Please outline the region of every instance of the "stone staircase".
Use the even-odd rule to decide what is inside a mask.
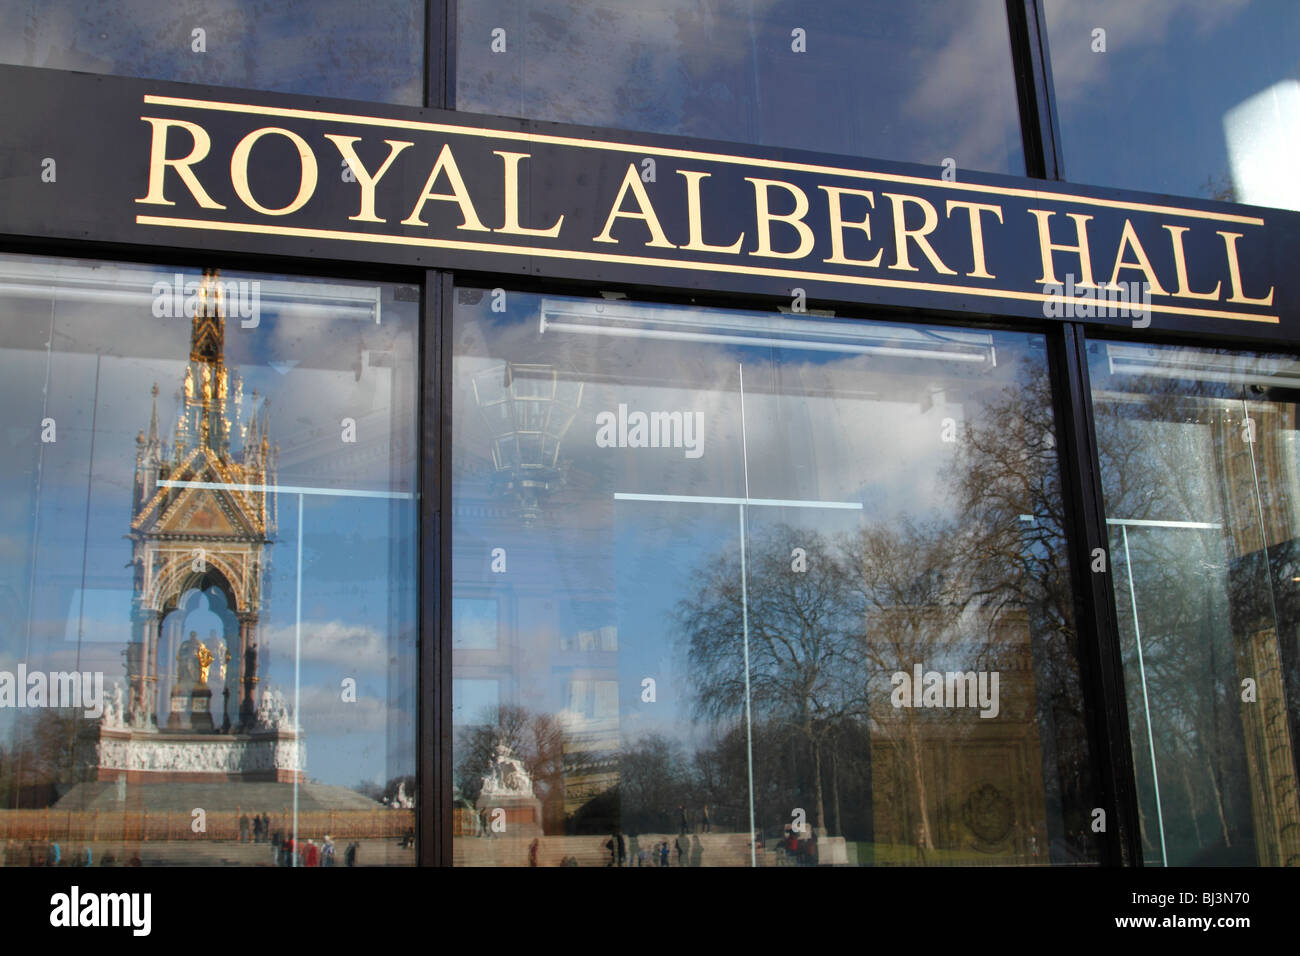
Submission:
[[[132,842],[128,844],[91,842],[94,867],[101,867],[108,853],[116,857],[115,866],[124,866],[135,855],[139,855],[142,866],[275,866],[271,843],[258,844],[223,841],[182,840],[169,842],[160,841]],[[359,840],[358,866],[391,865],[415,865],[415,850],[398,847],[396,840]],[[64,867],[85,844],[60,842]],[[336,866],[343,867],[346,842],[336,842]]]
[[[102,866],[107,854],[112,853],[120,867],[138,853],[142,866],[275,866],[271,845],[231,841],[179,840],[121,843],[91,842],[95,867]],[[678,862],[675,833],[627,836],[628,856],[624,866],[637,867],[637,850],[646,849],[645,867],[659,867],[658,845],[666,840],[669,846],[669,867],[749,867],[751,863],[746,833],[689,834],[682,862]],[[491,838],[459,837],[453,842],[453,859],[456,866],[528,866],[531,837],[498,835]],[[605,867],[611,858],[604,845],[609,835],[587,836],[543,836],[539,838],[538,866],[559,866],[564,859],[571,856],[582,867]],[[399,847],[396,840],[359,840],[358,866],[415,864],[415,849]],[[758,866],[794,865],[786,861],[784,854],[770,850],[757,853]],[[60,843],[65,863],[76,856],[83,843]],[[336,866],[342,866],[347,841],[336,841]]]
[[[679,864],[676,849],[676,833],[626,835],[628,854],[625,866],[636,867],[638,850],[645,849],[647,856],[644,866],[660,866],[656,846],[665,841],[669,844],[669,866],[714,867],[750,866],[749,839],[745,833],[687,834],[685,851]],[[532,838],[497,835],[491,838],[477,837],[459,837],[453,843],[453,859],[456,866],[527,866]],[[611,858],[605,845],[609,835],[591,836],[543,836],[539,838],[538,866],[558,866],[565,857],[575,857],[579,866],[606,866]],[[757,860],[760,866],[773,864],[760,853]]]

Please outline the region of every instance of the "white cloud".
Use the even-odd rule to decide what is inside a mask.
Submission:
[[[328,621],[303,621],[301,627],[302,662],[354,670],[383,671],[387,665],[391,651],[388,637],[373,628],[350,624],[337,619]],[[291,660],[296,637],[295,628],[292,624],[272,628],[262,636],[262,645],[276,649],[277,656]]]
[[[1110,57],[1143,55],[1162,46],[1173,22],[1188,22],[1202,35],[1234,17],[1250,0],[1093,0],[1087,4],[1062,0],[1048,0],[1045,13],[1050,33],[1054,90],[1058,101],[1071,102],[1088,98],[1109,78]],[[1106,30],[1106,50],[1105,54],[1092,52],[1092,32],[1098,28]]]
[[[375,695],[359,694],[355,702],[344,702],[338,687],[315,685],[301,688],[299,696],[300,722],[310,741],[313,735],[329,735],[386,734],[391,709],[388,701]],[[281,688],[292,711],[293,707],[292,687]]]

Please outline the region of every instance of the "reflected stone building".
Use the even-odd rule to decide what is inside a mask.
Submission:
[[[982,670],[998,674],[995,719],[983,719],[977,707],[894,708],[879,700],[873,710],[872,762],[877,800],[872,801],[876,843],[903,855],[882,862],[910,863],[953,859],[995,862],[1047,862],[1051,837],[1044,823],[1044,731],[1051,731],[1038,712],[1033,641],[1024,613],[1012,613],[990,625],[985,638],[966,648]],[[933,669],[947,679],[949,667],[935,665]],[[910,671],[909,662],[899,661],[901,671]]]

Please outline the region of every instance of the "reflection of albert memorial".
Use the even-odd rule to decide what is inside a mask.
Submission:
[[[224,365],[224,320],[219,285],[209,273],[200,289],[178,415],[170,447],[159,436],[156,383],[149,429],[138,436],[130,531],[133,574],[133,640],[125,649],[127,692],[107,702],[103,719],[82,748],[80,764],[92,779],[142,782],[254,780],[287,782],[302,778],[303,756],[300,735],[280,696],[259,689],[259,619],[276,516],[273,486],[277,448],[270,443],[267,402],[258,407],[255,394],[244,422],[242,381]],[[206,608],[222,621],[222,633],[183,633],[187,612]],[[238,429],[241,447],[237,456],[231,449],[232,431]]]

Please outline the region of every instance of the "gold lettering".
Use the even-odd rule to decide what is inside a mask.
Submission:
[[[883,193],[892,201],[896,259],[888,268],[910,271],[919,271],[910,264],[906,240],[912,239],[936,271],[942,274],[953,275],[958,274],[942,262],[926,237],[937,227],[937,211],[931,203],[922,198],[908,195]],[[920,206],[924,213],[924,221],[920,228],[908,230],[905,224],[905,204],[910,202]]]
[[[1055,214],[1051,211],[1038,209],[1028,209],[1029,213],[1035,216],[1037,221],[1043,269],[1043,276],[1036,283],[1041,284],[1061,285],[1054,272],[1053,253],[1057,251],[1078,253],[1080,260],[1082,282],[1075,283],[1076,287],[1091,287],[1096,285],[1093,277],[1086,223],[1094,217],[1090,215],[1071,213],[1066,214],[1075,221],[1077,245],[1054,244],[1050,240],[1050,229],[1049,220]]]
[[[1243,235],[1220,231],[1216,233],[1224,238],[1229,268],[1230,280],[1233,293],[1226,301],[1231,303],[1268,306],[1272,304],[1274,292],[1274,288],[1270,287],[1268,294],[1260,298],[1249,298],[1244,295],[1236,242]]]
[[[996,215],[999,224],[1003,223],[1002,208],[996,205],[954,200],[948,200],[946,206],[946,215],[950,218],[954,209],[966,209],[969,219],[973,256],[973,271],[966,273],[968,277],[992,279],[996,277],[988,272],[986,266],[984,242],[980,213],[990,212]]]
[[[519,162],[525,158],[531,158],[531,154],[500,151],[493,150],[494,154],[502,157],[504,164],[504,206],[505,220],[503,226],[497,231],[508,234],[553,237],[558,235],[564,219],[562,214],[552,227],[545,229],[522,227],[519,222]]]
[[[285,129],[273,127],[265,127],[251,132],[242,138],[233,151],[231,159],[231,172],[232,184],[239,198],[250,208],[265,215],[284,215],[297,211],[310,199],[317,185],[318,171],[314,155],[307,143],[297,134]],[[248,179],[248,163],[253,145],[261,138],[269,134],[283,135],[296,146],[300,159],[300,186],[296,197],[287,205],[278,209],[263,207],[252,195]]]
[[[703,240],[701,205],[701,179],[709,178],[710,174],[698,171],[676,170],[687,179],[687,204],[689,235],[689,242],[682,247],[683,250],[737,254],[744,240],[743,230],[735,242],[729,246],[706,244]]]
[[[668,241],[647,194],[634,164],[629,163],[621,187],[602,231],[593,241],[618,244],[618,240],[612,238],[610,233],[615,220],[623,217],[643,220],[651,235],[651,241],[646,244],[651,247],[668,248],[677,248],[674,244]],[[637,202],[640,212],[623,211],[621,207],[629,189]]]
[[[749,255],[796,259],[804,257],[813,249],[815,242],[813,231],[803,220],[809,209],[809,202],[805,193],[797,187],[783,181],[744,177],[754,186],[758,248]],[[794,227],[800,238],[799,246],[793,252],[775,252],[771,245],[771,222],[783,222]],[[774,186],[784,189],[795,198],[795,208],[790,214],[772,214],[769,209],[768,190]]]
[[[1123,269],[1138,269],[1143,273],[1150,287],[1150,293],[1163,296],[1168,294],[1160,284],[1148,257],[1138,239],[1131,221],[1126,218],[1113,271],[1108,285],[1112,287],[1117,285],[1119,273]],[[1124,256],[1128,248],[1132,248],[1137,258],[1136,262],[1124,262]]]
[[[375,193],[378,182],[387,172],[395,159],[401,152],[413,145],[413,142],[385,140],[390,148],[389,155],[373,176],[367,171],[356,153],[352,144],[360,140],[360,136],[344,136],[336,134],[324,134],[325,138],[334,143],[349,166],[361,190],[361,200],[359,214],[349,217],[350,221],[387,222],[375,214]]]
[[[1162,227],[1170,232],[1175,263],[1178,288],[1173,296],[1198,299],[1216,300],[1220,298],[1221,280],[1217,282],[1214,290],[1208,293],[1198,293],[1190,290],[1184,245],[1183,235],[1190,227],[1165,225]]]
[[[870,221],[870,214],[874,207],[874,197],[872,191],[826,186],[817,186],[828,194],[829,215],[832,256],[821,261],[826,263],[878,267],[883,255],[882,248],[872,260],[850,259],[845,257],[843,230],[847,228],[859,229],[865,233],[866,239],[871,240]],[[866,198],[869,207],[864,213],[864,220],[848,223],[843,219],[841,200],[846,193]]]
[[[204,159],[210,150],[211,141],[207,131],[197,124],[185,121],[152,117],[140,117],[151,125],[152,135],[150,159],[149,186],[145,197],[134,199],[138,203],[156,204],[172,206],[176,204],[164,197],[164,183],[166,168],[170,166],[175,169],[197,203],[205,209],[224,209],[228,208],[211,199],[199,182],[191,167]],[[190,154],[182,159],[166,159],[166,145],[168,132],[171,127],[185,128],[191,135],[194,142]]]
[[[454,202],[459,206],[463,219],[463,223],[455,228],[473,231],[492,231],[484,226],[477,215],[455,160],[449,144],[444,144],[412,212],[401,224],[405,225],[426,226],[420,215],[426,202],[432,200]],[[431,191],[440,173],[445,171],[451,187],[451,193],[435,193]]]

